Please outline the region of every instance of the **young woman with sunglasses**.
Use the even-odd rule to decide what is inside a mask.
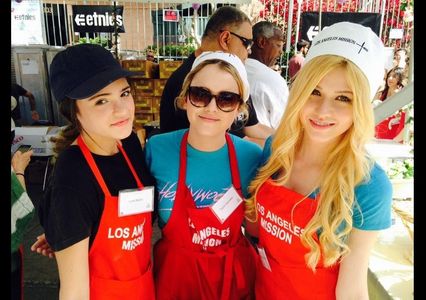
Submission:
[[[369,255],[379,231],[391,226],[391,215],[392,188],[385,172],[366,151],[365,144],[374,137],[374,115],[370,102],[382,79],[384,47],[378,36],[369,28],[355,23],[341,22],[322,30],[314,39],[303,66],[297,74],[290,90],[288,105],[275,135],[266,141],[264,151],[267,162],[260,170],[250,187],[251,197],[247,204],[247,230],[259,238],[258,244],[260,260],[256,274],[256,299],[311,299],[322,300],[345,299],[368,299],[367,278]]]
[[[258,145],[226,133],[239,113],[245,111],[245,102],[248,98],[249,88],[244,66],[239,58],[232,54],[221,52],[205,52],[196,58],[191,71],[186,78],[176,104],[180,108],[185,109],[190,123],[190,128],[152,136],[146,144],[146,155],[147,163],[156,180],[159,196],[159,224],[162,230],[162,237],[154,246],[154,273],[157,299],[203,299],[207,300],[246,299],[253,299],[255,268],[255,250],[241,232],[244,210],[243,199],[250,181],[254,175],[262,152]]]

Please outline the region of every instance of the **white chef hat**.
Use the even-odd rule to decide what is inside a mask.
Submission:
[[[318,33],[314,38],[305,59],[304,64],[318,56],[331,54],[340,56],[349,60],[359,67],[368,80],[370,87],[371,100],[372,99],[383,80],[385,64],[385,49],[383,44],[379,37],[368,27],[359,24],[348,22],[339,22],[327,27]]]

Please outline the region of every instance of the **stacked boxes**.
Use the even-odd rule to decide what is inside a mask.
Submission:
[[[159,121],[159,116],[161,96],[167,79],[182,63],[182,61],[162,61],[158,64],[151,61],[141,60],[122,60],[121,63],[123,68],[136,72],[140,72],[140,75],[130,77],[129,82],[131,86],[133,96],[135,103],[135,117],[134,126],[136,130],[141,129],[147,123],[154,121]]]
[[[159,64],[159,78],[164,79],[165,79],[169,78],[172,73],[182,64],[182,61],[160,61]]]
[[[123,60],[122,59],[121,64],[123,68],[134,72],[138,72],[142,73],[137,77],[144,78],[158,78],[159,66],[158,64],[151,61],[143,60]]]

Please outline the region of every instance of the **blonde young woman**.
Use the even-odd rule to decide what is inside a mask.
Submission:
[[[177,100],[177,105],[185,110],[190,124],[189,128],[152,136],[146,144],[146,161],[155,179],[159,195],[159,222],[162,232],[162,237],[154,246],[154,276],[156,288],[156,299],[197,299],[210,300],[253,299],[256,255],[254,249],[241,232],[241,227],[244,217],[244,205],[242,198],[246,195],[248,185],[254,176],[263,151],[258,145],[227,133],[234,120],[242,113],[246,112],[246,104],[249,94],[249,89],[246,72],[243,64],[237,56],[222,52],[204,52],[195,59],[192,69],[185,79],[182,90]]]
[[[258,235],[259,261],[256,277],[256,299],[368,299],[367,276],[369,254],[379,231],[390,226],[391,185],[383,169],[378,166],[367,153],[364,146],[374,136],[374,117],[370,101],[382,79],[383,61],[383,45],[379,38],[367,27],[343,21],[326,28],[316,36],[308,53],[305,64],[296,77],[290,90],[288,106],[276,134],[267,140],[264,151],[267,160],[250,187],[252,197],[248,200],[246,213],[248,230],[252,235]]]

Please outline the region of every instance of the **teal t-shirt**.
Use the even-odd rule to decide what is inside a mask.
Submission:
[[[216,201],[228,190],[231,185],[231,177],[228,153],[228,148],[226,144],[221,148],[211,152],[200,151],[187,144],[187,165],[186,184],[190,191],[198,208],[211,206]],[[150,138],[147,143],[145,149],[146,162],[152,174],[156,180],[156,185],[159,195],[158,203],[159,223],[161,227],[165,225],[170,217],[174,201],[178,179],[179,166],[180,146],[182,138],[187,129],[186,129],[155,135]],[[236,152],[243,194],[246,196],[248,186],[255,174],[262,155],[262,149],[256,144],[240,138],[231,134],[231,138],[234,144]]]
[[[392,193],[392,185],[384,170],[375,162],[370,172],[370,179],[367,181],[362,183],[355,187],[355,200],[353,210],[353,227],[362,230],[380,230],[388,228],[391,226],[391,215]],[[270,137],[266,140],[263,152],[262,159],[262,163],[265,163],[271,154],[271,147],[272,137]],[[309,197],[315,199],[315,193]]]

